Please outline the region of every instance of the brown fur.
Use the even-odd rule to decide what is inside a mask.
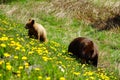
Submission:
[[[39,40],[43,42],[47,41],[47,36],[45,28],[41,25],[37,23],[35,23],[35,20],[29,19],[29,20],[26,24],[25,28],[28,29],[28,35],[30,38],[34,37],[34,38]]]
[[[68,52],[70,52],[77,57],[80,58],[82,63],[92,64],[93,66],[97,67],[98,61],[98,54],[97,45],[96,47],[95,43],[92,43],[94,42],[89,39],[82,37],[77,37],[79,38],[75,38],[70,44],[68,48]]]

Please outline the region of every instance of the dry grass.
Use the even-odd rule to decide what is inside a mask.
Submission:
[[[120,26],[118,22],[120,21],[119,17],[120,15],[120,1],[115,2],[114,0],[114,2],[110,1],[99,1],[99,5],[96,1],[95,3],[95,0],[94,1],[82,0],[76,1],[78,0],[74,1],[76,0],[63,0],[59,1],[57,0],[52,2],[54,7],[56,8],[56,13],[59,12],[65,12],[68,17],[75,18],[79,20],[83,20],[84,21],[88,24],[92,24],[92,25],[100,30],[105,29],[105,30],[108,29],[115,27],[119,27]]]
[[[108,1],[104,0],[100,1],[96,0],[92,1],[93,0],[50,0],[45,2],[32,1],[28,3],[25,3],[25,5],[21,5],[15,4],[13,6],[7,5],[1,5],[0,8],[1,9],[5,11],[7,15],[11,16],[11,15],[15,17],[17,16],[17,20],[21,19],[23,23],[24,22],[27,21],[25,20],[32,17],[37,18],[38,16],[38,19],[36,19],[37,21],[40,17],[41,19],[42,14],[46,14],[47,15],[52,14],[59,18],[69,18],[69,23],[68,21],[69,24],[71,20],[70,20],[71,18],[75,18],[79,20],[83,20],[86,24],[90,24],[94,27],[98,28],[99,30],[108,29],[115,27],[119,27],[120,25],[118,23],[120,21],[119,16],[120,18],[120,2],[119,0],[117,1],[110,0]],[[30,4],[30,8],[29,6]],[[118,19],[116,20],[114,19]],[[118,22],[116,23],[116,21]]]

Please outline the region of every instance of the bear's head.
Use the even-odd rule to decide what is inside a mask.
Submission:
[[[82,55],[87,59],[91,59],[93,54],[94,54],[94,44],[91,40],[85,39],[80,43],[83,44],[82,51]]]
[[[28,29],[33,29],[33,26],[35,22],[35,20],[29,19],[30,20],[26,23],[25,28]]]

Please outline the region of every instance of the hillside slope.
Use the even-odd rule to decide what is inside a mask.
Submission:
[[[23,1],[4,4],[3,3],[0,7],[1,8],[0,15],[0,79],[3,80],[7,80],[11,79],[13,80],[20,79],[25,80],[27,79],[34,80],[40,79],[47,80],[51,79],[52,80],[76,80],[80,79],[80,80],[84,79],[89,80],[96,80],[100,79],[104,80],[117,80],[119,79],[120,71],[119,72],[120,66],[120,57],[119,52],[120,54],[120,30],[119,28],[113,29],[109,31],[103,31],[101,32],[94,29],[88,24],[83,20],[79,20],[65,15],[65,12],[58,12],[56,17],[56,12],[53,7],[50,1],[31,1],[23,0]],[[68,55],[67,50],[67,48],[71,40],[80,36],[84,36],[90,38],[98,45],[99,49],[99,60],[98,69],[95,69],[94,67],[87,65],[82,64],[74,58]],[[38,23],[40,23],[46,28],[48,35],[48,43],[41,43],[34,39],[28,38],[27,34],[27,30],[24,27],[27,20],[31,17],[35,19]]]

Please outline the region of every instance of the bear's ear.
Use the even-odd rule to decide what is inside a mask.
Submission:
[[[90,41],[90,45],[93,46],[94,45],[93,41]]]
[[[31,19],[28,20],[31,21]]]
[[[35,22],[35,20],[32,20],[31,23],[34,24]]]

